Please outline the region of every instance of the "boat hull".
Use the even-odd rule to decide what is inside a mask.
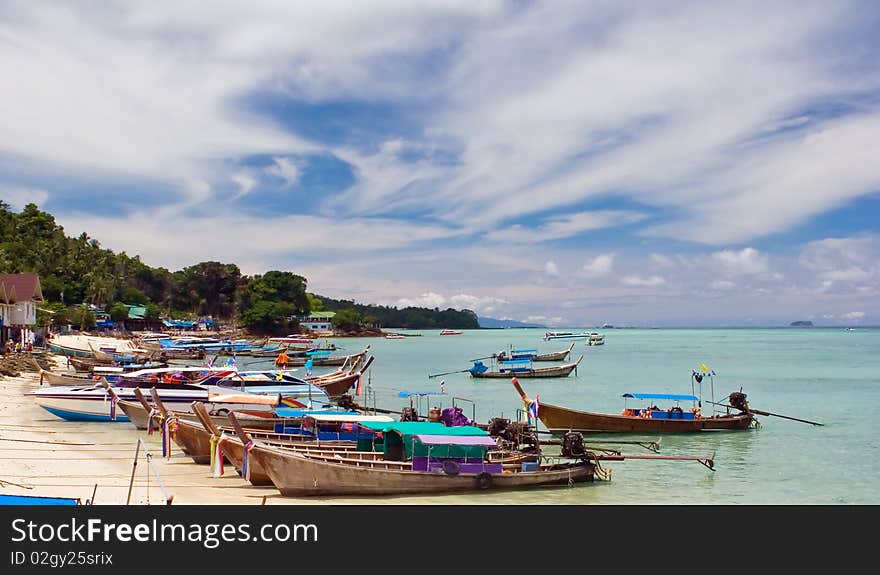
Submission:
[[[591,462],[579,462],[552,469],[545,466],[539,471],[513,471],[493,474],[461,473],[454,475],[444,473],[413,471],[402,462],[377,461],[370,464],[337,463],[314,458],[295,452],[257,444],[248,455],[260,464],[283,496],[360,495],[406,495],[451,493],[492,489],[496,490],[569,485],[593,480],[595,468]]]
[[[111,418],[111,399],[104,388],[52,387],[29,392],[37,404],[54,415],[69,421],[130,421],[124,410],[117,405],[116,418]],[[162,389],[158,392],[163,403],[170,411],[190,412],[193,401],[203,402],[208,410],[220,413],[237,410],[259,410],[264,407],[267,412],[273,409],[271,405],[259,406],[243,403],[210,402],[208,389],[185,390],[169,389]],[[139,404],[133,388],[114,387],[115,392],[121,400]],[[145,417],[142,423],[147,422]]]
[[[564,365],[523,370],[487,371],[481,372],[470,370],[471,377],[478,378],[502,378],[506,379],[517,378],[542,378],[565,377],[571,374],[577,367],[584,356],[580,356],[576,362]]]
[[[50,353],[72,357],[89,358],[93,358],[94,354],[89,350],[74,348],[50,342],[48,346]]]
[[[570,431],[585,433],[642,433],[657,434],[728,430],[744,430],[750,427],[753,417],[746,413],[687,419],[659,419],[596,413],[581,411],[549,404],[541,403],[538,408],[538,417],[551,433],[561,435]]]

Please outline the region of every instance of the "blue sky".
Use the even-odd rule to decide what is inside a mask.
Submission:
[[[85,231],[112,249],[141,254],[145,262],[174,269],[209,259],[237,263],[246,274],[281,268],[305,275],[312,292],[369,303],[469,308],[483,315],[558,325],[782,325],[805,318],[822,325],[880,325],[880,40],[880,8],[872,2],[673,2],[448,2],[211,2],[120,2],[111,11],[84,3],[7,2],[0,6],[0,102],[6,112],[0,128],[0,197],[17,208],[32,200],[53,213],[72,236]]]

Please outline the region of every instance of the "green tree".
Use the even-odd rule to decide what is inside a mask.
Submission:
[[[96,327],[96,319],[94,314],[89,307],[85,305],[81,305],[76,307],[72,314],[71,321],[79,327],[79,329],[84,331],[92,329]]]
[[[37,325],[40,326],[50,325],[53,329],[59,329],[65,326],[71,322],[70,308],[59,302],[45,302],[37,309]]]
[[[292,318],[294,308],[292,304],[274,301],[262,300],[255,303],[244,311],[241,316],[241,322],[250,332],[273,335],[284,335],[291,332],[297,325]]]
[[[362,326],[363,322],[362,315],[353,309],[344,309],[337,312],[331,320],[331,322],[335,329],[342,331],[354,331],[358,329]]]
[[[125,320],[127,320],[129,316],[129,308],[124,303],[116,302],[109,308],[108,312],[112,321],[122,326],[122,329],[125,329]]]
[[[157,319],[161,316],[161,311],[160,307],[156,304],[152,303],[147,303],[145,306],[145,319]]]
[[[309,312],[325,311],[322,300],[313,294],[307,292],[306,296],[308,300],[309,304]]]

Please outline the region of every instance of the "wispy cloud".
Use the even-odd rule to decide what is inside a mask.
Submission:
[[[506,242],[539,242],[569,238],[588,231],[628,224],[643,220],[646,216],[640,213],[628,211],[601,210],[592,212],[583,212],[550,218],[541,224],[534,227],[528,227],[517,224],[504,229],[490,232],[486,236],[488,240]]]
[[[754,248],[748,247],[739,251],[727,250],[713,253],[712,258],[724,271],[733,275],[751,275],[766,272],[768,269],[767,257]]]
[[[875,135],[880,132],[880,50],[874,34],[880,19],[872,4],[858,1],[647,5],[629,2],[474,2],[442,0],[411,4],[380,1],[362,5],[333,1],[311,4],[259,1],[243,4],[161,0],[153,3],[123,2],[98,12],[89,4],[17,3],[0,7],[0,73],[10,80],[0,92],[0,165],[3,199],[17,207],[33,200],[55,213],[68,231],[87,231],[107,244],[168,268],[210,258],[236,261],[246,270],[305,267],[314,287],[392,302],[432,294],[461,294],[455,304],[499,307],[510,317],[558,317],[558,302],[575,302],[565,312],[589,319],[599,304],[628,317],[711,317],[721,297],[730,316],[816,313],[841,317],[855,309],[877,318],[878,252],[875,224],[864,224],[848,237],[833,238],[816,223],[832,212],[868,202],[880,188]],[[251,215],[265,202],[295,193],[308,201],[284,203],[293,213]],[[96,181],[114,190],[101,215],[71,208],[93,202]],[[333,186],[334,172],[313,158],[328,159],[350,179]],[[359,269],[357,286],[345,274]]]
[[[42,189],[34,189],[0,186],[0,199],[8,204],[12,207],[18,210],[22,209],[27,204],[32,203],[40,206],[48,199],[49,195],[47,191]]]
[[[610,273],[613,267],[615,256],[614,254],[601,254],[589,260],[584,264],[581,270],[581,274],[586,277],[593,278],[601,277]]]
[[[300,170],[292,160],[282,157],[275,157],[271,166],[265,168],[265,172],[270,175],[277,177],[284,181],[285,187],[293,186],[298,180],[300,175]]]

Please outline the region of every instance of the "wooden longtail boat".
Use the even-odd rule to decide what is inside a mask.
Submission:
[[[319,436],[287,433],[279,433],[243,427],[236,414],[232,413],[228,415],[227,425],[218,425],[210,418],[199,402],[194,402],[193,409],[202,427],[200,431],[190,430],[193,434],[202,433],[202,442],[207,441],[211,448],[220,450],[220,454],[215,453],[213,457],[209,457],[209,462],[216,466],[219,454],[234,466],[237,472],[242,473],[244,454],[244,445],[239,437],[246,437],[282,448],[293,449],[326,455],[350,454],[357,453],[359,457],[367,457],[366,452],[357,452],[358,442],[354,440],[340,439],[321,440]],[[272,485],[271,479],[267,476],[258,463],[250,460],[246,478],[252,485]],[[383,418],[373,416],[365,416],[358,414],[340,414],[346,415],[353,420],[378,420]],[[292,424],[295,418],[285,418],[290,421],[282,423],[282,428]],[[382,454],[372,452],[374,457]],[[311,416],[317,416],[318,412],[313,412]]]
[[[753,413],[749,413],[747,403],[744,411],[707,416],[703,416],[698,412],[685,412],[657,410],[630,410],[620,414],[607,414],[582,411],[550,404],[539,401],[537,407],[537,416],[552,434],[560,435],[572,431],[583,433],[679,433],[722,430],[744,430],[750,427],[754,419]],[[525,405],[532,406],[534,402],[526,394],[517,380],[518,376],[510,379]],[[671,398],[697,400],[697,396],[667,396]],[[665,394],[649,394],[658,397]]]
[[[93,384],[94,380],[90,376],[82,375],[72,375],[49,371],[38,366],[38,372],[40,375],[40,385],[47,384],[50,386],[61,386],[84,385]]]
[[[565,361],[571,353],[575,344],[573,341],[569,348],[565,350],[540,354],[535,350],[505,350],[498,353],[495,357],[496,361],[520,360],[527,359],[534,362]]]
[[[133,349],[110,352],[95,348],[89,341],[89,347],[97,361],[102,362],[107,365],[112,365],[118,362],[120,358],[133,363],[140,363],[158,358],[159,353],[153,350]]]
[[[310,360],[313,366],[317,367],[322,366],[342,366],[348,363],[364,357],[368,354],[370,348],[369,344],[364,350],[356,354],[341,356],[330,356],[325,354],[330,352],[321,350],[304,353],[312,355],[296,356],[291,357],[288,366],[305,366]]]
[[[557,485],[566,486],[594,480],[596,465],[589,459],[539,464],[527,469],[521,464],[491,463],[482,457],[429,457],[415,456],[404,459],[393,456],[388,441],[390,430],[404,424],[428,426],[425,433],[404,434],[404,444],[413,438],[413,453],[431,453],[432,448],[447,453],[476,453],[497,446],[494,439],[486,435],[443,435],[449,429],[439,423],[411,422],[395,422],[379,429],[385,429],[385,455],[383,459],[329,456],[284,449],[256,441],[247,456],[259,464],[282,494],[286,496],[341,495],[394,495],[446,493],[495,489],[516,489]]]
[[[474,366],[467,371],[475,378],[508,378],[512,377],[525,378],[538,378],[565,377],[571,374],[582,360],[584,356],[582,355],[574,362],[562,365],[536,368],[532,367],[530,360],[513,360],[500,362],[500,370],[491,370],[478,360],[474,362]]]
[[[308,382],[322,389],[330,399],[337,399],[347,393],[358,381],[370,366],[375,356],[371,356],[361,365],[359,360],[352,369],[346,372],[341,372],[313,378],[305,378]]]
[[[241,418],[247,420],[249,427],[270,430],[274,428],[275,416],[273,411],[267,410],[253,410],[241,409],[242,405],[233,406],[231,402],[235,402],[242,396],[230,394],[229,398],[213,398],[213,402],[209,404],[211,411],[208,416],[214,421],[220,424],[225,424],[228,420],[226,414],[230,411],[229,407],[235,407]],[[137,429],[145,430],[150,428],[150,420],[153,419],[153,428],[159,427],[156,415],[160,414],[158,408],[150,404],[140,388],[135,388],[134,393],[138,401],[117,398],[117,405]],[[195,418],[195,414],[191,410],[190,405],[174,405],[174,411],[178,416]],[[104,387],[111,395],[115,395],[115,391],[108,385]],[[267,405],[274,405],[270,397],[263,397]],[[246,398],[246,402],[262,400],[260,398]]]

